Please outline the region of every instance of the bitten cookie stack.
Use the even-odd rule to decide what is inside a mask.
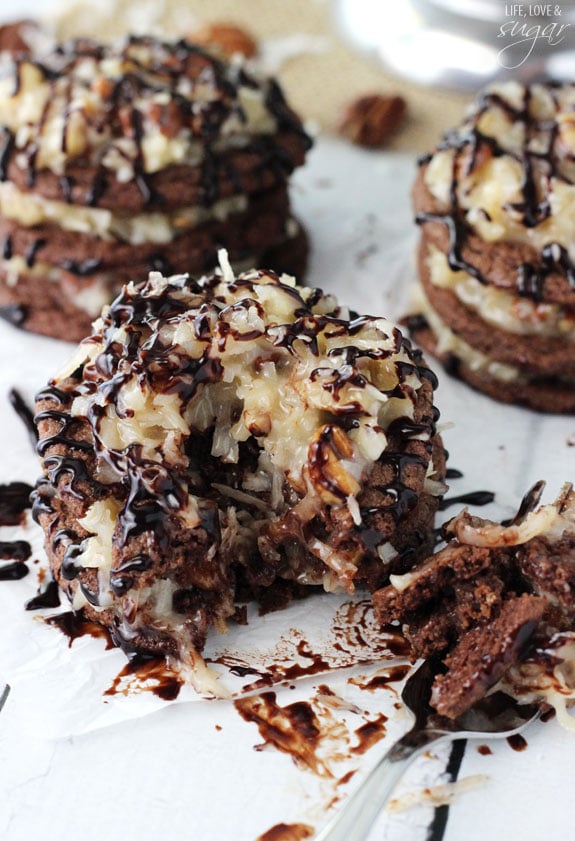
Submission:
[[[166,43],[144,37],[131,39],[117,48],[80,40],[59,47],[44,59],[17,58],[11,76],[0,81],[0,306],[3,317],[30,330],[75,341],[89,334],[91,321],[129,279],[143,276],[150,270],[203,272],[216,266],[218,247],[225,247],[236,265],[272,265],[301,274],[308,253],[305,233],[291,215],[287,181],[294,168],[303,163],[310,141],[274,80],[257,78],[236,61],[226,63],[188,42]]]
[[[334,298],[268,271],[254,270],[234,277],[224,260],[224,274],[198,280],[152,273],[146,284],[129,284],[95,324],[95,333],[82,343],[66,368],[38,396],[37,417],[44,474],[37,487],[34,513],[46,532],[46,550],[55,576],[76,609],[108,627],[116,643],[129,651],[168,654],[195,667],[209,628],[222,629],[240,601],[258,598],[275,607],[306,586],[352,590],[358,583],[373,590],[388,580],[389,572],[404,572],[432,548],[434,516],[444,489],[445,455],[436,427],[438,414],[433,401],[435,377],[398,329],[383,318],[350,317]]]
[[[413,196],[422,232],[419,251],[420,296],[414,306],[416,315],[407,321],[414,336],[423,347],[438,356],[448,370],[498,400],[519,403],[543,412],[575,412],[575,161],[575,85],[523,85],[512,83],[489,88],[478,100],[461,127],[447,133],[434,152],[422,161]]]

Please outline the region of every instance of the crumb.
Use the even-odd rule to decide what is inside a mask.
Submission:
[[[431,805],[435,807],[451,804],[458,795],[485,783],[489,778],[484,775],[477,774],[462,779],[452,783],[448,783],[409,792],[390,800],[386,807],[387,811],[393,814],[399,813],[420,805]]]

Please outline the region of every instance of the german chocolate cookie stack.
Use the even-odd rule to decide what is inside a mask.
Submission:
[[[435,425],[439,414],[432,403],[436,378],[399,330],[384,318],[354,317],[321,290],[295,286],[293,279],[260,269],[234,276],[224,259],[223,274],[200,279],[151,273],[147,282],[128,285],[94,325],[95,334],[81,343],[66,368],[38,395],[37,418],[44,475],[37,485],[34,513],[46,533],[46,548],[54,574],[76,610],[107,626],[117,644],[130,652],[169,654],[194,667],[210,627],[222,630],[239,602],[254,598],[275,607],[306,586],[352,592],[357,584],[373,590],[388,581],[390,572],[403,573],[432,549],[434,514],[445,489],[445,453]]]
[[[434,152],[422,161],[413,196],[421,233],[419,252],[420,295],[409,325],[416,339],[443,362],[448,369],[478,389],[501,401],[519,403],[543,412],[575,412],[575,85],[521,85],[516,82],[490,88],[480,97],[461,127],[446,134]]]
[[[254,77],[238,62],[225,63],[189,42],[163,43],[151,38],[132,38],[117,48],[78,40],[58,48],[42,61],[23,56],[15,60],[10,76],[0,80],[0,309],[5,318],[30,330],[75,341],[89,334],[91,321],[127,281],[155,269],[168,274],[179,271],[201,273],[215,266],[217,248],[226,247],[235,266],[269,264],[301,274],[307,253],[306,235],[290,214],[287,178],[302,161],[311,142],[274,81]]]

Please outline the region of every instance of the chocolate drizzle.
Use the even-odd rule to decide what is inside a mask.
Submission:
[[[112,649],[113,645],[108,632],[104,627],[83,617],[81,614],[69,611],[64,613],[60,613],[45,618],[44,620],[47,624],[57,627],[68,639],[68,644],[70,648],[74,641],[80,637],[87,636],[104,639],[106,644],[106,649]]]
[[[257,838],[256,841],[303,841],[303,839],[309,838],[314,835],[314,830],[310,825],[300,823],[292,824],[279,823],[273,826]]]
[[[439,506],[439,510],[444,510],[453,505],[464,504],[468,504],[478,506],[483,506],[489,504],[494,501],[495,495],[493,492],[480,490],[448,498],[443,498]]]
[[[152,566],[152,561],[150,557],[146,555],[139,555],[125,561],[118,567],[112,569],[111,573],[110,586],[115,595],[120,596],[130,589],[133,584],[134,579],[130,573],[137,573],[142,572],[148,569]]]
[[[9,402],[26,428],[33,446],[36,449],[38,438],[38,434],[34,419],[34,414],[18,390],[12,387],[9,392]]]
[[[136,693],[140,693],[144,688],[165,701],[174,701],[178,696],[183,684],[182,678],[168,667],[164,658],[154,658],[135,656],[130,661],[118,674],[109,688],[103,694],[107,696],[121,694],[130,695],[132,690]]]
[[[28,560],[31,555],[31,546],[27,541],[21,540],[17,540],[15,541],[0,541],[0,561],[9,560],[14,560],[20,562]]]
[[[404,472],[409,466],[417,465],[425,469],[426,463],[422,456],[405,453],[384,453],[380,459],[380,463],[391,466],[396,478],[393,483],[387,484],[383,490],[386,494],[390,496],[392,501],[390,505],[385,504],[385,510],[392,512],[397,519],[401,519],[405,517],[417,506],[419,497],[417,492],[403,481]]]
[[[56,581],[50,579],[45,586],[41,587],[37,594],[25,603],[25,610],[32,611],[41,609],[54,608],[60,606],[59,589]]]
[[[3,142],[0,148],[0,181],[5,181],[7,177],[8,164],[14,149],[14,134],[5,126],[0,126],[0,134],[1,132]]]
[[[29,568],[23,563],[17,561],[12,563],[0,565],[0,581],[14,581],[19,580],[25,577],[29,574]]]
[[[66,413],[58,410],[43,410],[36,415],[35,419],[36,425],[47,419],[56,421],[61,425],[58,432],[43,437],[37,446],[37,451],[40,456],[44,455],[50,447],[59,444],[65,445],[67,447],[79,450],[90,451],[92,447],[91,443],[74,438],[66,434],[72,426],[78,423],[73,417]]]
[[[3,260],[10,260],[13,255],[13,245],[12,236],[6,235],[3,240],[0,248],[0,252]]]
[[[28,316],[28,309],[22,305],[16,304],[7,304],[9,305],[0,306],[0,317],[14,326],[19,327],[23,326],[26,321]]]
[[[36,261],[37,254],[46,244],[46,240],[43,238],[37,238],[28,246],[24,254],[24,259],[27,267],[32,268]]]
[[[60,261],[59,265],[63,270],[71,273],[79,277],[87,277],[99,270],[103,262],[97,258],[88,258],[82,261],[80,261],[67,259]]]

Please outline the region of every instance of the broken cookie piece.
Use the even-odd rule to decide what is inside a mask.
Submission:
[[[372,594],[376,612],[381,623],[399,621],[410,644],[413,658],[440,657],[444,671],[435,678],[430,704],[442,715],[455,719],[468,709],[529,654],[532,648],[558,633],[571,632],[575,625],[575,494],[571,485],[566,486],[555,504],[537,507],[544,484],[539,482],[525,497],[517,515],[509,525],[502,525],[472,516],[465,510],[444,525],[444,534],[449,540],[447,546],[407,574],[391,577],[390,585]]]

